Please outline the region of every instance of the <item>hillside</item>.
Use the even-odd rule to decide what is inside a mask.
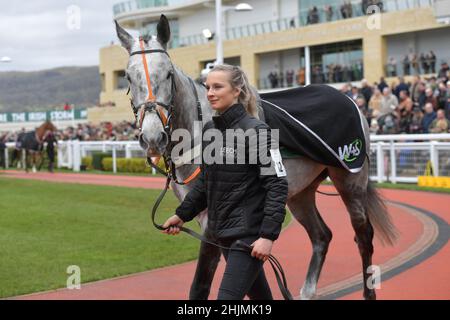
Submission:
[[[74,107],[90,107],[98,103],[100,91],[100,81],[99,70],[96,65],[95,67],[64,67],[33,72],[0,72],[0,112],[15,112],[47,110],[57,107],[61,107],[67,102],[76,106]]]

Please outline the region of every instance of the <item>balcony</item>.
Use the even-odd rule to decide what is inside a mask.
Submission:
[[[268,33],[276,32],[310,25],[360,17],[366,15],[363,14],[362,1],[352,2],[351,8],[343,10],[341,5],[318,7],[316,11],[308,9],[301,9],[298,15],[292,17],[246,25],[239,26],[228,28],[224,31],[224,40],[231,40]],[[424,8],[433,7],[433,0],[387,0],[379,1],[381,13],[388,12],[393,12],[418,8]],[[179,42],[180,46],[189,46],[205,44],[209,41],[200,33],[188,36],[181,37]]]

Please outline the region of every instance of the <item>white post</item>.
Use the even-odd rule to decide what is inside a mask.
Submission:
[[[437,141],[430,141],[430,159],[432,166],[433,172],[433,176],[439,176],[439,161],[436,145],[437,145]]]
[[[304,50],[305,52],[305,85],[310,85],[311,83],[311,75],[310,56],[310,47],[306,45]]]
[[[377,161],[377,179],[378,183],[382,183],[384,180],[384,173],[385,175],[384,168],[384,159],[383,150],[382,148],[383,142],[377,142],[377,146],[376,144],[377,150],[377,157],[376,155]]]
[[[61,168],[62,160],[62,146],[63,144],[58,143],[57,152],[57,168]]]
[[[112,158],[113,166],[113,173],[117,173],[116,155],[116,149],[115,145],[112,145],[112,156],[113,160]]]
[[[394,142],[391,139],[390,144],[390,151],[391,165],[391,169],[392,183],[396,184],[396,158]]]
[[[131,157],[131,146],[128,142],[125,146],[125,157],[128,159],[132,158]]]
[[[9,167],[9,154],[8,147],[6,147],[4,151],[4,164],[6,169],[10,168]]]
[[[223,19],[222,12],[222,0],[216,0],[216,32],[215,36],[216,42],[216,64],[223,64],[224,60],[223,55],[223,51],[222,24],[222,17]]]
[[[87,154],[86,152],[86,148],[84,146],[80,146],[81,155],[82,159],[84,156],[85,158]]]
[[[68,168],[72,168],[73,170],[73,152],[72,141],[68,140],[70,141],[67,141],[66,149],[67,151]]]
[[[74,142],[73,140],[73,171],[76,172],[80,172],[81,162],[81,157],[80,142],[79,140],[75,140]]]

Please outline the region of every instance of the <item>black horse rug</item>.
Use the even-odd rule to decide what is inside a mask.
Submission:
[[[20,133],[18,137],[16,143],[16,148],[19,149],[24,149],[34,151],[41,151],[42,147],[42,144],[37,140],[35,131],[29,131],[31,132]]]
[[[279,135],[280,147],[286,148],[290,151],[303,155],[322,164],[344,168],[353,173],[359,172],[362,168],[366,157],[366,146],[362,122],[357,105],[351,99],[335,89],[327,85],[310,85],[303,87],[268,93],[260,95],[266,123],[273,129],[279,129]]]

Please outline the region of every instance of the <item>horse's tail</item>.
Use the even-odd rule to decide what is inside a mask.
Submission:
[[[367,206],[366,208],[369,219],[375,230],[375,234],[384,246],[386,244],[393,246],[395,243],[399,235],[399,231],[392,222],[391,218],[389,214],[386,206],[380,195],[373,185],[369,181],[367,189]]]

